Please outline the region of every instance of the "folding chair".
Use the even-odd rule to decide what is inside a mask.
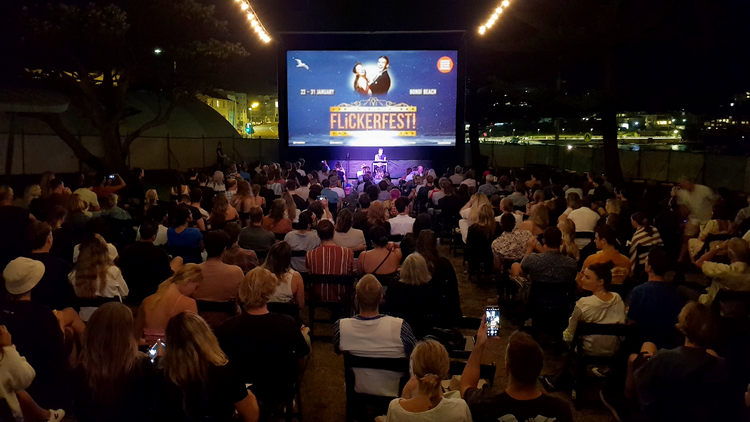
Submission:
[[[394,358],[379,358],[355,356],[349,353],[344,353],[344,360],[346,395],[347,402],[346,407],[346,422],[359,421],[371,421],[374,417],[386,414],[391,401],[399,396],[410,377],[409,366],[410,362],[408,357]],[[392,371],[401,374],[398,390],[398,396],[390,397],[359,393],[355,391],[355,378],[354,369],[375,369]]]
[[[268,302],[267,304],[267,308],[269,312],[291,316],[299,325],[300,322],[300,310],[298,305],[294,303]]]
[[[336,321],[329,319],[315,319],[315,313],[316,308],[325,308],[329,309],[336,308],[341,309],[341,317],[347,317],[351,315],[352,303],[352,296],[355,278],[353,275],[321,275],[306,273],[302,273],[302,275],[308,299],[307,303],[309,314],[310,339],[314,339],[313,335],[316,322],[332,323]],[[319,295],[315,290],[315,286],[325,287],[325,285],[339,285],[345,288],[343,301],[338,302],[330,301],[324,301],[319,299]]]

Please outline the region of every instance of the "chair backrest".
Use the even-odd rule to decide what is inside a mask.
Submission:
[[[173,257],[180,256],[182,257],[187,256],[201,256],[201,252],[199,248],[192,248],[183,246],[167,245],[166,244],[165,248],[168,253]]]
[[[283,241],[285,238],[286,234],[282,233],[274,233],[274,235],[277,241]]]
[[[306,257],[306,255],[308,251],[304,250],[292,250],[291,253],[292,257]]]
[[[721,318],[750,318],[750,291],[741,292],[722,289],[720,289],[717,294],[712,304],[712,308],[716,310]]]
[[[268,255],[269,250],[262,250],[260,251],[255,251],[257,257],[260,263],[262,264]]]
[[[269,312],[291,316],[295,321],[300,322],[300,310],[298,305],[294,303],[268,302],[267,305]]]
[[[576,287],[576,282],[553,283],[535,282],[532,279],[529,296],[529,303],[535,307],[557,307],[566,306],[573,302],[573,297]]]
[[[112,302],[121,301],[121,298],[119,296],[111,297],[104,297],[96,296],[98,297],[86,298],[77,297],[74,301],[76,308],[89,307],[97,308],[107,303]]]
[[[400,242],[403,240],[404,236],[405,235],[389,235],[388,237],[388,241],[391,242]]]
[[[400,383],[398,391],[402,391],[410,376],[409,366],[411,361],[407,357],[395,358],[382,358],[355,356],[349,353],[344,353],[344,363],[347,404],[357,396],[367,396],[356,393],[354,389],[355,385],[354,373],[353,369],[357,368],[364,369],[375,369],[391,371],[403,374]]]
[[[200,300],[196,300],[197,309],[199,313],[204,312],[218,312],[225,313],[233,315],[237,314],[238,306],[236,301],[231,301],[217,302]]]

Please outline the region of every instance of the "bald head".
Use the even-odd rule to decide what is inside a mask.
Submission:
[[[728,241],[728,254],[732,262],[744,262],[750,264],[750,246],[747,241],[741,238],[733,238]]]
[[[362,277],[356,285],[356,298],[361,310],[370,312],[377,311],[382,298],[382,285],[373,274],[369,274]]]

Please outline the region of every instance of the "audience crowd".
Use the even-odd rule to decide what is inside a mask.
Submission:
[[[315,303],[331,306],[334,351],[354,356],[388,359],[410,359],[409,374],[382,369],[352,368],[355,393],[395,398],[382,412],[386,421],[572,421],[570,406],[540,389],[581,392],[576,356],[611,357],[612,365],[592,369],[605,384],[599,396],[617,420],[739,420],[750,405],[750,367],[747,363],[750,305],[750,209],[742,196],[682,180],[676,185],[614,186],[602,175],[572,173],[448,168],[444,174],[419,166],[395,180],[386,172],[381,181],[365,170],[356,178],[347,178],[341,166],[310,168],[303,162],[250,166],[222,161],[219,168],[187,175],[174,173],[160,200],[158,189],[147,189],[145,171],[136,168],[128,177],[103,174],[83,177],[71,188],[49,171],[17,199],[11,187],[0,187],[0,262],[3,277],[0,316],[0,420],[59,421],[72,413],[79,422],[149,420],[274,420],[288,412],[311,351],[309,329],[300,323],[300,310]],[[487,322],[483,318],[462,373],[452,373],[455,341],[446,339],[464,324],[455,266],[437,251],[442,241],[464,254],[466,275],[495,279],[498,294],[487,300],[523,328],[509,336],[504,365],[509,385],[500,394],[480,385],[482,354],[498,340],[487,336]],[[546,330],[557,353],[568,347],[565,368],[540,378],[545,356],[535,337]],[[633,335],[579,335],[580,327],[592,324],[629,326]],[[443,383],[450,375],[462,375],[449,388]],[[352,285],[341,284],[342,277],[350,277]]]

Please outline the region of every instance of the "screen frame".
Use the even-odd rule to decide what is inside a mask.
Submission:
[[[412,147],[396,146],[387,148],[389,159],[408,159],[427,155],[437,159],[449,156],[454,163],[464,161],[465,127],[465,112],[466,48],[465,31],[426,31],[414,32],[405,31],[401,32],[351,32],[335,33],[289,32],[281,33],[277,57],[279,105],[279,148],[281,157],[287,157],[293,154],[306,158],[308,161],[353,155],[351,158],[364,158],[371,155],[369,147],[342,147],[338,146],[290,147],[288,126],[287,51],[346,51],[350,50],[367,51],[429,51],[452,50],[457,53],[457,83],[455,129],[456,137],[454,146],[416,146]]]

